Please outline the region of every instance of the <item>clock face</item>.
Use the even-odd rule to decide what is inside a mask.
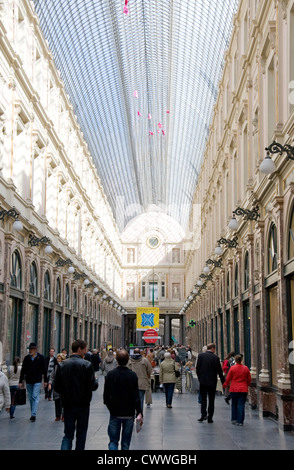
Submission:
[[[147,243],[150,248],[154,248],[153,249],[158,247],[160,243],[160,241],[158,237],[156,236],[152,236],[148,238]]]

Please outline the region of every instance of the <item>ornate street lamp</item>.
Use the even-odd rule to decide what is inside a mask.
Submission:
[[[15,219],[12,226],[13,230],[17,231],[21,231],[23,229],[23,225],[19,219],[18,218],[19,214],[20,215],[18,211],[13,207],[12,209],[8,210],[0,210],[0,220],[5,220],[3,219],[7,216],[11,217]]]
[[[288,144],[282,145],[275,141],[270,145],[270,146],[266,148],[267,154],[260,166],[260,171],[265,174],[271,174],[275,172],[276,171],[276,167],[275,163],[271,160],[270,154],[274,154],[279,153],[281,154],[285,152],[287,155],[287,160],[294,160],[294,147]]]
[[[233,210],[233,215],[229,223],[229,229],[235,231],[238,229],[239,225],[237,221],[235,216],[241,215],[245,217],[246,220],[253,220],[257,221],[260,216],[259,212],[257,211],[259,210],[258,206],[255,206],[252,210],[246,209],[239,207],[234,211]]]
[[[33,247],[34,246],[39,246],[40,243],[46,245],[45,249],[45,253],[49,254],[53,252],[53,249],[50,244],[50,240],[48,237],[44,236],[40,238],[39,238],[34,235],[30,234],[28,242],[29,245]]]

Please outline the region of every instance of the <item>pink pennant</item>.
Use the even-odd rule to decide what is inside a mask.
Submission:
[[[155,134],[151,131],[149,131],[150,136],[151,135],[153,135]]]
[[[168,114],[170,114],[170,111],[168,110],[165,112]]]
[[[165,132],[166,131],[162,130],[162,133],[165,137]]]
[[[158,127],[161,128],[162,128],[162,124],[160,123],[158,123]]]
[[[150,113],[148,113],[148,119],[151,119],[152,117]]]
[[[127,15],[129,12],[128,7],[127,9],[128,0],[125,0],[125,5],[123,9],[123,13]]]
[[[138,110],[137,112],[138,116],[141,116],[141,114]]]
[[[133,96],[136,98],[138,98],[138,93],[136,89],[133,93]]]

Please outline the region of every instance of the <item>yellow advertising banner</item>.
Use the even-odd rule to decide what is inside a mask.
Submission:
[[[137,330],[142,330],[140,331],[146,330],[151,328],[157,330],[159,330],[159,308],[157,307],[140,307],[138,308],[137,309]]]

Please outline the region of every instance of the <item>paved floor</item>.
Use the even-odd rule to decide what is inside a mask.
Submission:
[[[223,396],[216,396],[214,423],[210,424],[206,422],[200,423],[196,420],[200,417],[200,406],[197,401],[197,395],[186,392],[183,383],[183,393],[175,392],[172,409],[166,408],[164,394],[160,390],[153,394],[153,402],[150,408],[144,408],[145,419],[142,431],[137,434],[134,430],[131,446],[132,450],[236,450],[294,450],[294,433],[285,433],[279,430],[278,425],[272,420],[259,417],[258,410],[252,410],[246,407],[246,419],[243,427],[233,426],[230,421],[230,408],[224,401]],[[4,409],[0,414],[0,450],[59,450],[63,434],[63,422],[55,422],[54,402],[48,402],[42,393],[40,401],[36,423],[29,422],[30,414],[29,405],[19,406],[16,411],[15,418],[11,420]],[[108,449],[108,442],[107,429],[109,414],[102,400],[104,378],[99,376],[99,390],[93,394],[86,448],[88,450],[104,451]]]

